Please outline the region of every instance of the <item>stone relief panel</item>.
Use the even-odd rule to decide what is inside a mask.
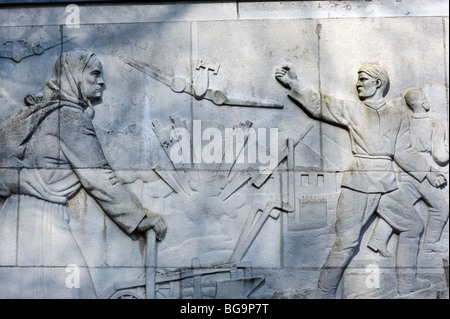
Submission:
[[[445,25],[442,18],[414,18],[378,19],[312,19],[192,21],[86,24],[80,26],[0,27],[0,72],[4,80],[0,88],[0,206],[0,267],[1,298],[146,298],[177,299],[198,298],[445,298],[448,288],[444,266],[448,259],[448,90],[446,67]]]

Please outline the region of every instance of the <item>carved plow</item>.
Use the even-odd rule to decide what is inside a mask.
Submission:
[[[249,298],[250,294],[263,284],[265,280],[263,276],[255,276],[250,263],[240,263],[236,265],[228,264],[221,265],[211,268],[201,268],[198,262],[195,258],[191,268],[162,273],[156,272],[156,268],[149,272],[149,268],[147,268],[146,277],[133,280],[115,281],[99,298],[106,299],[215,299]],[[151,278],[147,278],[150,274]]]

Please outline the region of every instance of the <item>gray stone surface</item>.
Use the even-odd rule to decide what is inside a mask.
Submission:
[[[136,4],[107,4],[0,6],[0,168],[0,298],[223,298],[308,299],[325,297],[316,292],[327,268],[336,261],[326,257],[347,236],[336,231],[348,211],[339,208],[340,196],[348,187],[348,166],[355,156],[355,145],[375,146],[357,138],[373,130],[374,118],[367,116],[354,123],[355,117],[336,125],[324,119],[325,102],[317,103],[306,89],[367,109],[357,91],[358,69],[365,63],[380,63],[389,73],[390,88],[384,100],[405,117],[400,129],[398,112],[380,119],[378,135],[388,143],[410,143],[417,149],[403,162],[398,147],[391,153],[365,155],[393,157],[393,187],[404,189],[405,176],[421,176],[414,187],[436,182],[427,195],[407,188],[408,198],[401,209],[393,205],[385,212],[377,209],[363,227],[348,264],[336,264],[341,271],[332,297],[340,298],[419,299],[448,298],[448,182],[448,143],[448,1],[381,1],[189,2]],[[431,108],[422,114],[433,120],[418,135],[403,95],[410,89],[420,87]],[[412,281],[398,289],[399,261],[406,255],[417,262],[407,269],[425,286]],[[403,214],[410,228],[399,227],[384,234],[377,226],[393,214]],[[430,250],[423,243],[431,236],[430,215],[441,217],[437,245]],[[406,253],[401,237],[408,230],[422,227],[424,231],[415,235],[414,253]],[[67,95],[38,97],[58,65],[65,69],[53,79],[52,94],[61,90]],[[74,52],[81,47],[95,54],[96,59],[84,56],[60,64],[58,59]],[[102,92],[102,99],[87,97],[87,84],[93,82]],[[371,246],[371,236],[378,233],[385,246]],[[100,75],[89,69],[98,58],[102,66]],[[447,195],[444,209],[438,208],[440,193]],[[444,151],[442,164],[431,156]],[[341,111],[334,118],[346,118],[350,111]],[[315,115],[312,109],[317,104],[323,109]],[[371,189],[358,192],[372,198]],[[287,70],[286,64],[296,71],[296,78]],[[433,164],[421,165],[422,157]],[[161,239],[155,242],[153,228]],[[380,174],[390,175],[385,166]],[[392,189],[375,191],[383,195]],[[431,167],[441,173],[429,174]],[[364,188],[371,183],[363,179]],[[447,261],[445,274],[443,256]]]

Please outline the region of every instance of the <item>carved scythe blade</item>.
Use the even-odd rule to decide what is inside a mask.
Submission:
[[[268,108],[275,108],[280,109],[284,108],[284,105],[273,102],[261,100],[243,99],[231,98],[227,98],[225,102],[224,101],[224,105],[242,107],[247,107]]]
[[[4,44],[11,43],[11,47],[9,50],[5,49],[0,50],[0,58],[8,58],[12,60],[17,63],[21,62],[25,58],[34,55],[41,55],[47,50],[72,40],[76,37],[71,37],[69,38],[65,37],[60,41],[56,41],[38,42],[27,45],[27,41],[23,40],[17,40],[5,41]]]
[[[206,81],[206,86],[202,84],[202,88],[197,88],[197,92],[192,83],[186,80],[182,77],[173,76],[150,64],[127,57],[121,55],[120,57],[124,63],[140,71],[172,89],[175,93],[180,93],[184,92],[195,97],[198,100],[208,100],[219,106],[224,105],[238,107],[276,108],[284,108],[284,105],[269,101],[261,100],[257,100],[249,98],[235,98],[227,97],[226,92],[209,87],[209,80]],[[208,69],[203,72],[206,79],[207,76]]]
[[[179,77],[175,77],[154,66],[144,62],[128,57],[121,55],[120,57],[123,62],[136,69],[151,77],[161,83],[171,88],[173,92],[180,93],[186,91],[187,93],[192,94],[192,85],[183,78]]]

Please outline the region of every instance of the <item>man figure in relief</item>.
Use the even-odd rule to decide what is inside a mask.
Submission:
[[[336,291],[344,271],[351,260],[359,243],[361,232],[372,214],[376,212],[386,220],[399,234],[396,259],[397,291],[402,295],[429,287],[429,281],[417,278],[417,259],[420,239],[424,228],[423,222],[415,210],[409,198],[398,186],[393,166],[393,161],[419,181],[426,179],[437,188],[446,182],[444,175],[433,172],[424,158],[411,146],[409,136],[409,119],[403,111],[388,104],[385,99],[389,89],[390,83],[386,70],[378,64],[363,64],[358,71],[357,92],[360,101],[344,101],[309,89],[299,78],[292,65],[282,65],[275,71],[275,77],[282,85],[290,90],[288,96],[310,116],[316,119],[346,128],[350,136],[353,158],[344,172],[337,206],[335,227],[336,235],[335,242],[321,271],[315,298],[335,298]]]
[[[430,104],[421,88],[415,88],[407,91],[404,96],[405,101],[407,105],[413,112],[410,117],[410,137],[412,147],[421,153],[422,155],[436,171],[443,171],[449,160],[449,149],[448,138],[446,135],[445,127],[440,120],[429,116]],[[420,182],[405,172],[401,172],[399,182],[410,197],[413,204],[422,199],[427,206],[429,214],[424,237],[424,250],[432,252],[448,252],[448,246],[440,242],[442,233],[448,220],[449,214],[449,199],[448,188],[435,188],[426,180]],[[392,227],[382,219],[379,219],[367,246],[385,257],[390,255],[387,248],[387,244],[393,232]]]

